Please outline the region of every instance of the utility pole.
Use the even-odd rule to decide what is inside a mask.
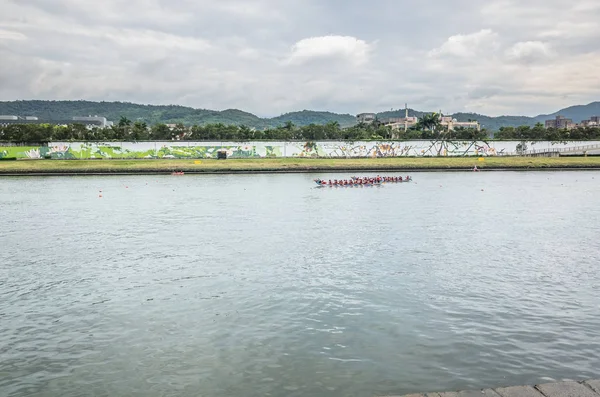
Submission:
[[[407,132],[408,126],[408,112],[407,103],[405,103],[405,132]]]

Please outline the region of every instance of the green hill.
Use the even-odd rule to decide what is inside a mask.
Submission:
[[[274,118],[268,119],[268,122],[272,125],[282,125],[289,121],[296,125],[322,124],[326,124],[334,121],[339,123],[341,127],[348,127],[356,124],[356,117],[349,114],[340,114],[329,112],[304,110],[302,111],[287,113]]]
[[[532,126],[536,124],[536,120],[534,118],[525,116],[505,116],[491,117],[474,113],[456,113],[451,115],[459,121],[465,121],[474,120],[478,121],[483,128],[492,131],[496,131],[501,127],[516,127],[525,125]]]
[[[22,100],[24,101],[0,101],[0,115],[37,116],[42,119],[63,120],[76,116],[99,115],[116,122],[123,116],[131,120],[141,120],[151,125],[159,123],[182,123],[186,125],[202,125],[220,123],[231,125],[243,125],[260,129],[279,126],[289,121],[296,125],[323,124],[334,121],[339,123],[343,128],[356,124],[356,116],[349,114],[339,114],[330,112],[306,110],[288,113],[272,118],[261,118],[253,114],[236,109],[229,109],[221,111],[194,108],[176,105],[146,105],[123,102],[62,101]],[[459,121],[477,120],[488,130],[495,131],[504,126],[533,125],[537,122],[542,122],[559,114],[572,119],[577,122],[595,115],[600,115],[600,102],[594,102],[587,105],[573,106],[548,115],[540,115],[535,117],[517,116],[507,116],[491,117],[474,113],[458,113],[451,115]],[[391,117],[403,117],[405,113],[404,108],[376,114],[380,119]],[[409,109],[409,116],[421,117],[425,112]]]
[[[535,119],[542,122],[546,120],[554,118],[559,115],[564,117],[569,118],[578,123],[584,120],[588,120],[593,116],[600,116],[600,101],[596,102],[593,102],[586,105],[577,105],[565,108],[554,113],[546,115],[538,115]]]

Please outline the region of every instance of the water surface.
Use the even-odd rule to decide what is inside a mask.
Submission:
[[[580,379],[600,376],[600,185],[599,172],[483,172],[479,173],[415,173],[414,183],[368,188],[313,188],[312,178],[329,174],[267,175],[55,177],[1,178],[0,186],[0,396],[366,396],[524,384],[553,379]]]

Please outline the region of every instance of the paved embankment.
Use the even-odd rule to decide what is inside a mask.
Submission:
[[[438,392],[406,395],[402,397],[501,397],[600,397],[600,380],[587,380],[589,381],[577,382],[572,381],[564,382],[546,383],[533,386],[517,386],[489,389],[469,391],[447,392]]]

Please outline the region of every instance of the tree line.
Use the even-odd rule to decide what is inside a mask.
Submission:
[[[187,127],[182,124],[171,126],[164,124],[149,125],[142,121],[132,121],[122,117],[117,124],[104,128],[95,127],[87,129],[83,124],[60,125],[42,124],[11,124],[0,127],[0,141],[20,143],[42,143],[54,141],[143,141],[166,140],[219,141],[243,141],[266,140],[285,141],[296,140],[300,141],[341,140],[348,141],[404,139],[454,139],[475,140],[484,139],[489,136],[486,131],[459,128],[454,131],[442,131],[426,122],[412,127],[407,130],[395,130],[378,122],[367,124],[362,123],[348,128],[341,128],[338,122],[333,121],[326,124],[312,124],[304,126],[297,126],[290,122],[277,127],[260,130],[244,126],[228,125],[220,123]]]
[[[600,140],[600,127],[578,127],[569,129],[546,128],[540,122],[534,126],[502,127],[494,134],[494,139],[503,140],[524,140],[565,141],[570,141]]]
[[[11,124],[0,127],[0,141],[19,143],[44,143],[54,141],[136,141],[171,140],[212,141],[234,141],[239,142],[259,140],[289,141],[293,140],[302,141],[336,140],[340,141],[441,139],[446,140],[486,140],[490,138],[488,131],[463,128],[457,128],[451,132],[444,129],[436,114],[423,116],[417,124],[411,127],[406,131],[402,128],[395,130],[376,121],[369,124],[362,123],[348,128],[341,128],[337,122],[331,122],[323,125],[313,124],[299,127],[290,122],[278,127],[259,130],[245,126],[227,125],[222,123],[202,125],[196,125],[189,127],[179,124],[170,127],[165,124],[156,124],[151,126],[141,121],[133,122],[124,117],[115,125],[104,128],[88,128],[81,124],[62,125],[38,124]],[[578,140],[600,140],[600,127],[577,128],[569,130],[547,129],[539,123],[535,126],[503,127],[495,133],[494,139],[503,140],[542,140],[555,141]]]

